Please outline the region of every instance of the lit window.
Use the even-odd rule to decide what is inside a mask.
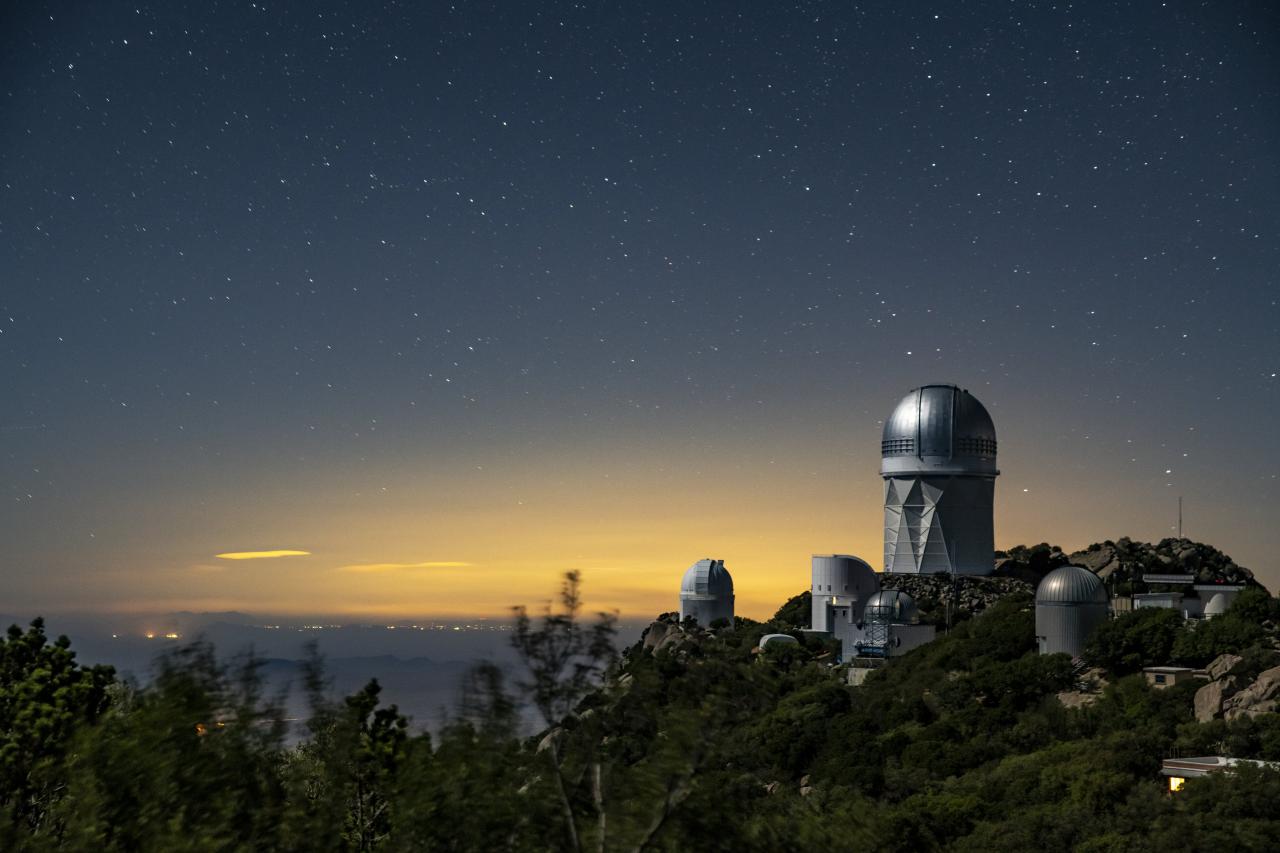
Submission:
[[[1175,792],[1180,790],[1186,782],[1185,778],[1181,777],[1169,777],[1169,788],[1170,792]]]

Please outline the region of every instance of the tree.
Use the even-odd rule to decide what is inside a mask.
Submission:
[[[1172,659],[1175,644],[1184,628],[1182,615],[1176,610],[1160,608],[1141,608],[1125,614],[1098,627],[1091,636],[1082,656],[1092,664],[1104,667],[1119,675],[1134,672],[1146,666],[1166,664]]]
[[[284,770],[291,789],[290,834],[304,849],[329,849],[373,851],[389,840],[393,825],[392,803],[397,774],[406,754],[408,721],[394,705],[379,707],[381,688],[376,679],[370,680],[362,690],[336,704],[326,697],[322,662],[312,646],[304,674],[313,712],[307,724],[312,736],[289,756]]]
[[[6,638],[0,639],[0,806],[9,816],[10,826],[0,829],[0,842],[10,831],[37,834],[51,830],[44,824],[49,811],[66,789],[60,763],[77,731],[94,723],[108,707],[108,690],[114,680],[114,670],[107,666],[83,667],[77,664],[66,635],[49,644],[42,619],[36,618],[25,633],[17,625],[9,627]]]
[[[279,705],[262,697],[261,660],[247,655],[230,668],[219,663],[208,643],[193,643],[158,658],[153,682],[145,688],[124,690],[95,726],[80,731],[68,770],[68,791],[57,813],[65,828],[65,847],[78,850],[201,850],[275,847],[286,793],[278,770],[284,741],[283,713]]]
[[[585,626],[578,620],[582,605],[579,572],[571,571],[565,574],[559,597],[560,607],[558,611],[548,604],[537,628],[524,606],[514,607],[515,621],[512,643],[523,666],[525,676],[518,684],[550,730],[544,742],[564,818],[569,850],[581,851],[581,838],[568,790],[561,751],[562,727],[588,692],[598,686],[603,675],[617,658],[613,642],[616,631],[616,615],[601,612],[593,625]],[[605,827],[604,790],[601,764],[597,756],[589,761],[593,803],[601,846]]]

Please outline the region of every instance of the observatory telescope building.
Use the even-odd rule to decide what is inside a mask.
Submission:
[[[702,559],[691,566],[684,574],[679,595],[679,611],[681,622],[692,617],[702,628],[710,627],[717,619],[726,619],[731,625],[734,617],[734,600],[733,581],[722,560]]]
[[[1035,599],[1035,623],[1038,647],[1041,654],[1067,653],[1077,658],[1082,653],[1089,635],[1108,618],[1109,606],[1107,593],[1103,583],[1091,570],[1077,566],[1063,566],[1047,574],[1037,588]]]
[[[884,572],[895,573],[988,575],[992,572],[994,555],[993,502],[996,475],[996,436],[993,422],[983,405],[967,391],[951,385],[926,385],[910,392],[887,419],[883,430],[881,472],[885,486]]]
[[[812,631],[833,632],[836,620],[842,619],[847,622],[858,622],[868,599],[879,591],[879,580],[871,566],[859,558],[848,555],[813,555],[811,593],[812,616],[811,621]]]

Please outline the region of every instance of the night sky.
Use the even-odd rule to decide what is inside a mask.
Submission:
[[[996,547],[1047,540],[1071,549],[1108,538],[1173,536],[1182,495],[1188,536],[1220,547],[1274,588],[1280,584],[1280,286],[1280,13],[1272,3],[403,3],[166,3],[5,3],[0,30],[0,608],[10,612],[187,608],[360,615],[483,614],[547,597],[564,569],[583,569],[591,602],[640,617],[675,608],[680,573],[699,557],[723,558],[736,579],[740,614],[761,617],[808,584],[809,553],[842,551],[881,561],[879,428],[899,398],[923,382],[959,383],[987,404],[1000,436]],[[281,549],[307,554],[235,561],[217,554]]]

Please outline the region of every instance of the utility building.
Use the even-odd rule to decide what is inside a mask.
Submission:
[[[692,617],[703,628],[709,627],[719,619],[725,619],[732,625],[734,617],[734,600],[733,581],[722,560],[702,559],[691,566],[683,576],[679,598],[680,605],[679,610],[681,622]]]
[[[926,385],[910,392],[887,419],[883,430],[881,474],[885,485],[884,572],[889,573],[947,573],[988,576],[993,570],[994,552],[993,507],[997,444],[993,422],[983,405],[968,392],[952,385]]]

